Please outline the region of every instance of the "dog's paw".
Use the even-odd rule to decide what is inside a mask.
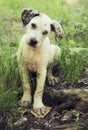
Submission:
[[[48,82],[50,85],[54,85],[58,84],[59,80],[59,78],[58,77],[50,76],[52,77],[48,77]]]
[[[19,101],[18,105],[22,107],[27,107],[31,108],[31,103],[28,101]]]
[[[23,95],[22,99],[19,101],[18,105],[22,107],[30,107],[31,109],[31,100],[30,96],[25,95],[27,96]]]
[[[33,108],[31,111],[31,112],[35,117],[39,118],[43,118],[44,117],[50,112],[51,108],[52,107],[44,106],[40,108]]]

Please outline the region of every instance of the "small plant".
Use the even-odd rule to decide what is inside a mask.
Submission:
[[[17,95],[17,93],[18,92],[9,90],[5,91],[3,89],[0,93],[0,113],[5,113],[11,110],[13,110],[17,108],[17,104],[16,106],[17,103],[16,97]]]

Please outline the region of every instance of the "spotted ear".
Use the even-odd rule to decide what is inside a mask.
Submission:
[[[27,25],[31,20],[33,17],[38,16],[39,16],[39,12],[37,10],[33,10],[31,9],[27,8],[23,10],[21,14],[21,20],[22,18],[23,25]]]
[[[51,29],[51,31],[55,32],[55,39],[56,41],[60,41],[63,37],[63,34],[64,36],[63,30],[59,22],[55,21],[57,20],[52,20]]]

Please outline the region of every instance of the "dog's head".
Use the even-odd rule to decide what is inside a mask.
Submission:
[[[63,31],[61,26],[57,21],[53,20],[50,19],[46,14],[40,13],[38,11],[30,9],[25,9],[22,11],[21,18],[24,26],[27,26],[27,40],[28,44],[34,47],[38,46],[43,43],[44,40],[48,35],[51,31],[55,32],[55,37],[56,41],[60,41],[62,39],[63,35]]]

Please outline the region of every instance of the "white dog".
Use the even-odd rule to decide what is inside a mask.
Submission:
[[[29,79],[30,81],[29,71],[32,72],[36,72],[37,76],[37,81],[36,90],[34,94],[34,99],[32,113],[36,116],[40,118],[45,116],[50,110],[50,107],[44,105],[42,101],[42,97],[45,83],[46,77],[47,75],[49,82],[49,83],[54,84],[56,81],[57,83],[57,78],[55,78],[52,74],[51,67],[52,69],[53,64],[57,62],[58,58],[60,55],[61,51],[59,47],[54,45],[52,45],[50,44],[49,33],[52,31],[54,31],[56,40],[59,41],[63,36],[63,31],[60,25],[57,21],[50,19],[46,14],[40,13],[37,11],[32,10],[28,9],[24,9],[21,16],[22,16],[22,20],[23,24],[27,27],[26,32],[23,36],[19,45],[18,54],[18,62],[19,68],[23,83],[23,96],[21,100],[21,105],[25,107],[30,105],[32,103],[31,90],[30,84]]]

